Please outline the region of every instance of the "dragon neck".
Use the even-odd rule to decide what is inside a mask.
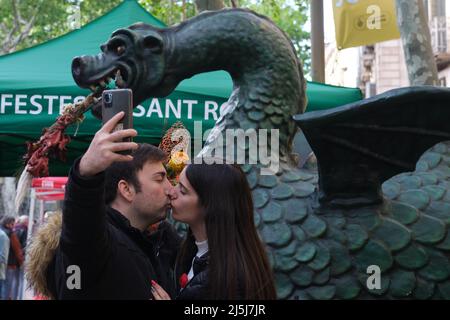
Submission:
[[[230,9],[217,12],[207,12],[168,30],[166,34],[166,76],[171,78],[171,83],[178,83],[199,73],[220,70],[225,70],[232,76],[234,91],[229,103],[233,100],[234,106],[219,119],[215,126],[223,129],[238,128],[249,129],[279,129],[279,145],[281,154],[287,154],[291,151],[292,139],[296,130],[296,126],[292,119],[292,115],[304,112],[305,102],[305,83],[300,64],[290,41],[284,33],[269,20],[247,10],[237,9]]]

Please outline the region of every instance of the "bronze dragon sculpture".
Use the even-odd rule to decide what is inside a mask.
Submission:
[[[75,57],[72,67],[73,76],[78,85],[85,88],[104,84],[120,70],[125,86],[133,90],[136,105],[148,97],[165,97],[183,80],[201,72],[224,70],[230,73],[235,87],[224,112],[206,142],[204,151],[211,146],[220,132],[229,128],[256,129],[279,129],[280,155],[279,170],[273,175],[261,175],[260,164],[243,165],[253,194],[255,207],[254,218],[261,236],[266,244],[275,274],[279,299],[368,299],[375,298],[450,299],[450,146],[444,142],[450,140],[450,89],[430,87],[415,87],[399,89],[365,100],[326,111],[305,113],[305,83],[301,65],[287,35],[268,19],[245,9],[227,9],[202,14],[173,27],[160,29],[144,24],[137,24],[115,31],[98,56]],[[317,168],[310,162],[299,169],[291,155],[292,140],[299,125],[317,157]],[[368,268],[374,265],[381,271],[380,286],[368,287]]]

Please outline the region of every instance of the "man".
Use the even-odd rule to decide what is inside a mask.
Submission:
[[[28,222],[29,220],[27,215],[22,215],[18,218],[18,222],[15,225],[13,230],[15,234],[16,234],[21,246],[24,257],[25,255],[27,242],[28,228]],[[17,300],[22,300],[24,274],[23,265],[17,271],[17,280],[18,284],[17,295],[15,298]]]
[[[7,264],[6,277],[6,283],[5,294],[4,299],[9,300],[16,300],[17,298],[19,282],[20,269],[24,261],[23,251],[19,240],[16,234],[13,229],[15,222],[15,218],[12,216],[5,216],[2,221],[2,229],[7,235],[10,241],[10,245]]]
[[[122,139],[136,136],[137,132],[131,129],[112,132],[116,125],[124,115],[122,111],[111,119],[97,132],[86,153],[72,167],[66,187],[61,235],[56,254],[47,270],[47,282],[55,298],[60,299],[151,299],[151,280],[160,281],[170,287],[174,284],[166,269],[172,267],[161,262],[175,259],[159,259],[157,251],[161,244],[152,243],[144,233],[150,225],[163,220],[170,207],[169,193],[172,187],[167,178],[163,162],[166,156],[164,152],[153,146],[145,144],[139,145],[133,142],[122,142]],[[171,230],[164,238],[173,240],[176,236]],[[118,152],[133,149],[132,155],[125,155]]]
[[[14,231],[16,234],[23,249],[25,249],[27,243],[28,225],[29,220],[27,215],[21,215],[18,219],[18,220],[14,227]]]

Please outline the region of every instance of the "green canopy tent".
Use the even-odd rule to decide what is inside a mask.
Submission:
[[[165,24],[151,15],[134,0],[126,0],[106,14],[81,28],[62,36],[31,48],[0,57],[0,176],[12,176],[18,174],[22,166],[22,157],[26,151],[25,141],[35,141],[40,137],[43,128],[51,125],[66,104],[79,101],[89,94],[89,91],[77,87],[72,78],[70,68],[72,58],[79,55],[100,53],[99,46],[106,41],[114,30],[139,22],[143,22],[165,28]],[[231,92],[232,84],[230,76],[224,70],[198,75],[182,82],[169,97],[161,99],[149,99],[135,109],[134,118],[134,125],[140,135],[137,140],[157,144],[166,130],[176,121],[181,120],[192,133],[195,121],[201,121],[203,130],[213,127],[219,113],[220,107],[228,98]],[[88,112],[85,120],[78,126],[72,126],[68,132],[72,140],[68,147],[68,157],[67,164],[57,160],[50,161],[50,175],[66,175],[71,162],[86,149],[93,135],[100,128],[100,122]],[[330,86],[309,82],[307,92],[309,102],[307,111],[333,107],[361,99],[361,92],[357,89]]]

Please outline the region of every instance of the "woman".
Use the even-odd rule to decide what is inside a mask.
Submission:
[[[180,174],[179,183],[174,189],[171,195],[172,211],[174,219],[189,225],[188,233],[178,255],[175,273],[180,290],[177,299],[276,299],[276,294],[272,271],[269,264],[265,250],[258,236],[253,219],[253,204],[250,190],[245,175],[238,166],[223,164],[190,164]],[[157,284],[153,282],[153,295],[156,300],[170,299],[166,292]]]

